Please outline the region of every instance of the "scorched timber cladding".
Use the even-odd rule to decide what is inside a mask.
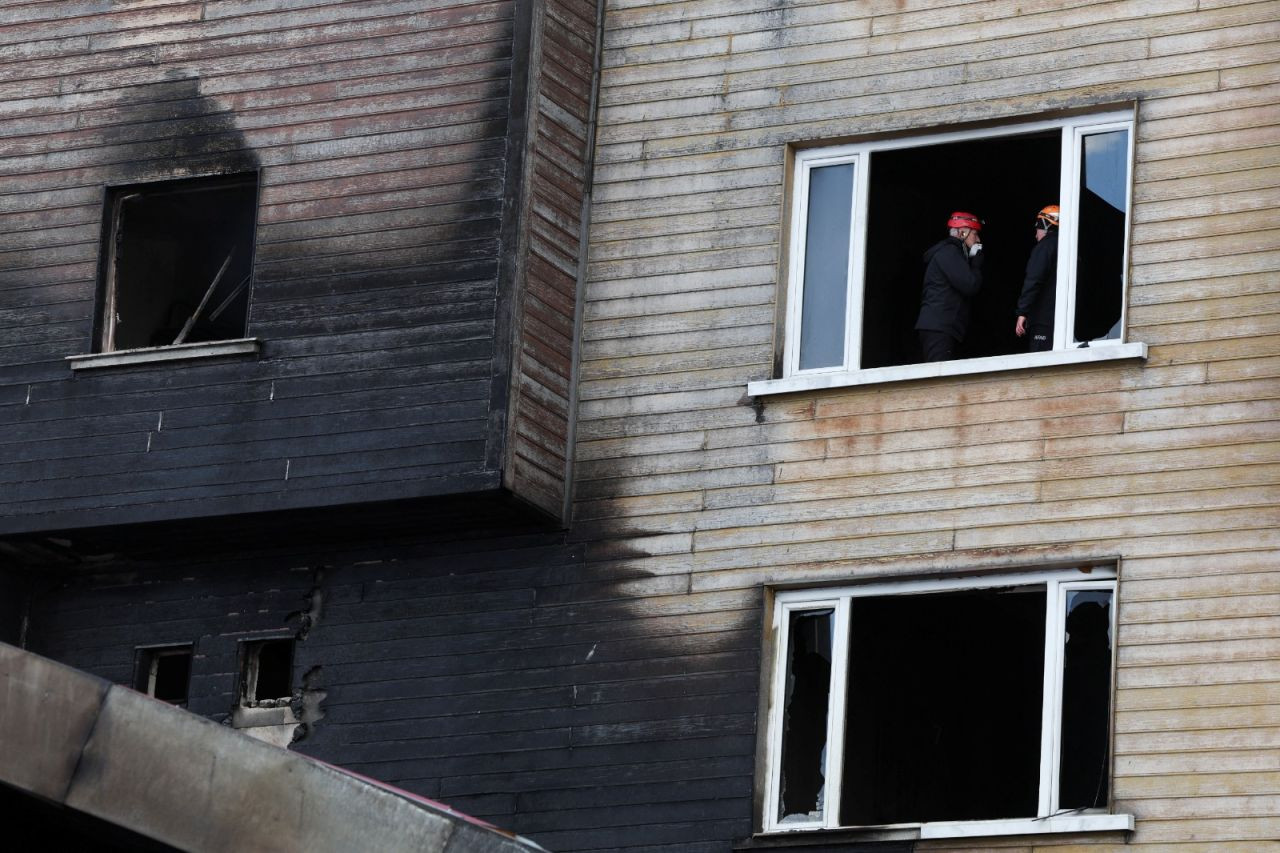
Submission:
[[[559,519],[564,509],[574,317],[595,10],[581,3],[442,3],[281,4],[194,3],[131,11],[16,10],[0,24],[6,123],[0,142],[0,291],[0,376],[1,533],[507,489]],[[165,235],[147,232],[133,197],[159,185],[195,189],[182,202],[198,206],[199,178],[226,175],[256,182],[247,319],[233,340],[199,347],[200,335],[178,338],[126,332],[144,297],[133,293],[113,312],[118,248],[163,269]],[[166,294],[161,271],[146,281],[158,328],[217,312],[237,282],[220,282],[198,306],[217,268],[174,267],[198,278]],[[114,340],[162,349],[107,359]]]

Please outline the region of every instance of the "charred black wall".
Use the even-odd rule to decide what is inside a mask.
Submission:
[[[0,535],[486,491],[503,485],[512,351],[509,308],[521,269],[506,237],[521,234],[525,119],[510,112],[527,108],[530,3],[497,0],[389,13],[378,4],[289,4],[289,10],[235,17],[234,4],[217,5],[187,21],[185,6],[155,16],[109,12],[43,21],[39,43],[7,55],[0,101],[15,101],[0,141],[0,341]],[[95,317],[104,301],[108,187],[246,171],[259,173],[254,272],[247,335],[260,341],[260,354],[74,371],[66,358],[96,350]],[[563,483],[563,460],[547,464]],[[86,37],[57,41],[64,30]]]
[[[362,539],[229,550],[187,560],[156,553],[133,559],[103,557],[49,587],[33,602],[31,649],[121,683],[130,683],[136,644],[195,643],[191,708],[224,721],[235,699],[237,642],[266,633],[297,635],[294,681],[315,719],[295,749],[442,801],[528,836],[554,851],[651,851],[725,853],[750,831],[761,602],[742,599],[709,617],[706,596],[687,595],[687,577],[653,577],[629,567],[625,554],[556,534],[530,533],[493,538],[401,537],[375,543]]]
[[[21,639],[21,627],[27,599],[27,580],[16,573],[0,569],[0,642],[18,644]]]

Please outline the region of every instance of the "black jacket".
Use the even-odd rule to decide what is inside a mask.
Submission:
[[[970,259],[961,239],[949,236],[926,251],[924,258],[926,266],[921,298],[921,306],[915,329],[944,332],[958,341],[963,341],[968,330],[970,318],[970,300],[981,289],[983,257],[982,251]]]
[[[1058,251],[1058,230],[1050,230],[1033,248],[1028,260],[1024,282],[1017,307],[1017,316],[1026,316],[1029,324],[1053,326],[1054,321]]]

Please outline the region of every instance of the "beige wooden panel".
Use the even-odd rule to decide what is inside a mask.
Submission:
[[[762,583],[832,580],[1047,562],[1116,553],[1123,558],[1120,617],[1120,781],[1181,772],[1167,787],[1133,788],[1132,798],[1153,804],[1130,847],[1254,850],[1259,818],[1275,818],[1275,763],[1258,767],[1257,721],[1276,706],[1273,562],[1280,544],[1274,525],[1280,473],[1274,406],[1280,339],[1274,320],[1275,233],[1265,214],[1276,206],[1280,164],[1273,140],[1275,3],[1054,3],[1030,12],[1014,3],[858,4],[870,39],[833,27],[824,36],[805,28],[838,20],[848,9],[802,4],[794,27],[761,4],[616,2],[617,28],[606,54],[599,203],[584,352],[586,407],[577,451],[591,473],[577,504],[583,536],[661,541],[692,549],[642,560],[646,571],[688,578],[689,589],[746,594]],[[785,234],[765,232],[780,223],[786,143],[1017,116],[1108,99],[1140,100],[1131,323],[1153,349],[1147,366],[1052,370],[766,398],[759,422],[742,403],[743,380],[769,375],[769,297]],[[1094,848],[1084,838],[952,845],[959,849]],[[821,447],[820,456],[771,464],[768,478],[750,482],[764,451]],[[1172,805],[1185,796],[1207,801],[1182,816]],[[1202,790],[1182,777],[1213,774]]]
[[[1118,712],[1135,711],[1158,711],[1217,706],[1236,706],[1273,705],[1280,701],[1280,682],[1252,683],[1220,685],[1196,685],[1184,687],[1161,687],[1128,689],[1117,693],[1116,704]]]

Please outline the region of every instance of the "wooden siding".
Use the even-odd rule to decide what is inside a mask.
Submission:
[[[530,83],[527,181],[520,252],[522,293],[515,316],[511,408],[505,480],[511,490],[557,517],[567,516],[571,427],[573,414],[574,346],[577,336],[578,283],[583,259],[582,232],[592,118],[592,81],[597,38],[595,4],[584,0],[547,0],[536,5],[530,67],[537,69]]]
[[[685,586],[690,604],[708,595],[746,595],[763,585],[1047,565],[1110,557],[1120,558],[1118,689],[1115,722],[1115,807],[1138,816],[1130,847],[1157,850],[1256,850],[1280,837],[1280,621],[1276,617],[1280,460],[1280,143],[1280,4],[1272,2],[968,2],[658,2],[613,0],[608,9],[582,355],[574,536],[649,555],[618,561],[669,589]],[[783,246],[787,145],[1010,119],[1138,101],[1128,337],[1151,345],[1146,365],[1046,369],[764,398],[758,418],[745,384],[772,376]],[[1113,837],[919,844],[919,849],[1038,849],[1061,845],[1126,846]]]
[[[554,852],[666,848],[695,853],[727,850],[727,839],[748,834],[760,602],[755,591],[690,596],[616,567],[618,555],[548,534],[478,538],[459,534],[443,538],[333,540],[318,548],[309,537],[281,538],[270,548],[231,549],[212,544],[197,553],[175,541],[173,553],[152,552],[146,560],[111,559],[39,588],[32,604],[30,649],[119,682],[131,682],[136,645],[195,643],[190,709],[225,721],[236,701],[238,642],[284,632],[298,634],[293,672],[300,703],[321,716],[293,748],[433,798],[530,837]]]
[[[514,405],[516,470],[535,464],[543,474],[511,478],[510,488],[532,492],[559,518],[563,508],[574,290],[557,277],[577,266],[581,164],[555,184],[545,176],[528,188],[508,177],[527,131],[525,119],[511,120],[513,82],[527,79],[528,27],[517,35],[517,20],[534,5],[503,0],[435,3],[280,1],[254,3],[11,4],[0,16],[0,325],[0,533],[67,528],[498,489],[502,482],[507,412]],[[258,170],[260,194],[248,335],[262,340],[261,358],[70,372],[64,357],[92,351],[106,186],[194,175]],[[499,313],[499,300],[516,285],[501,266],[505,229],[532,228],[530,308],[523,313],[517,399],[511,400],[507,316]],[[547,114],[581,114],[590,86],[590,39],[584,73],[578,43],[549,53],[555,67],[536,70]],[[535,174],[546,172],[547,146],[563,143],[549,119],[538,121]],[[580,38],[560,32],[573,15],[560,12],[546,39]],[[526,218],[520,192],[538,193]],[[574,25],[593,38],[591,22]]]

